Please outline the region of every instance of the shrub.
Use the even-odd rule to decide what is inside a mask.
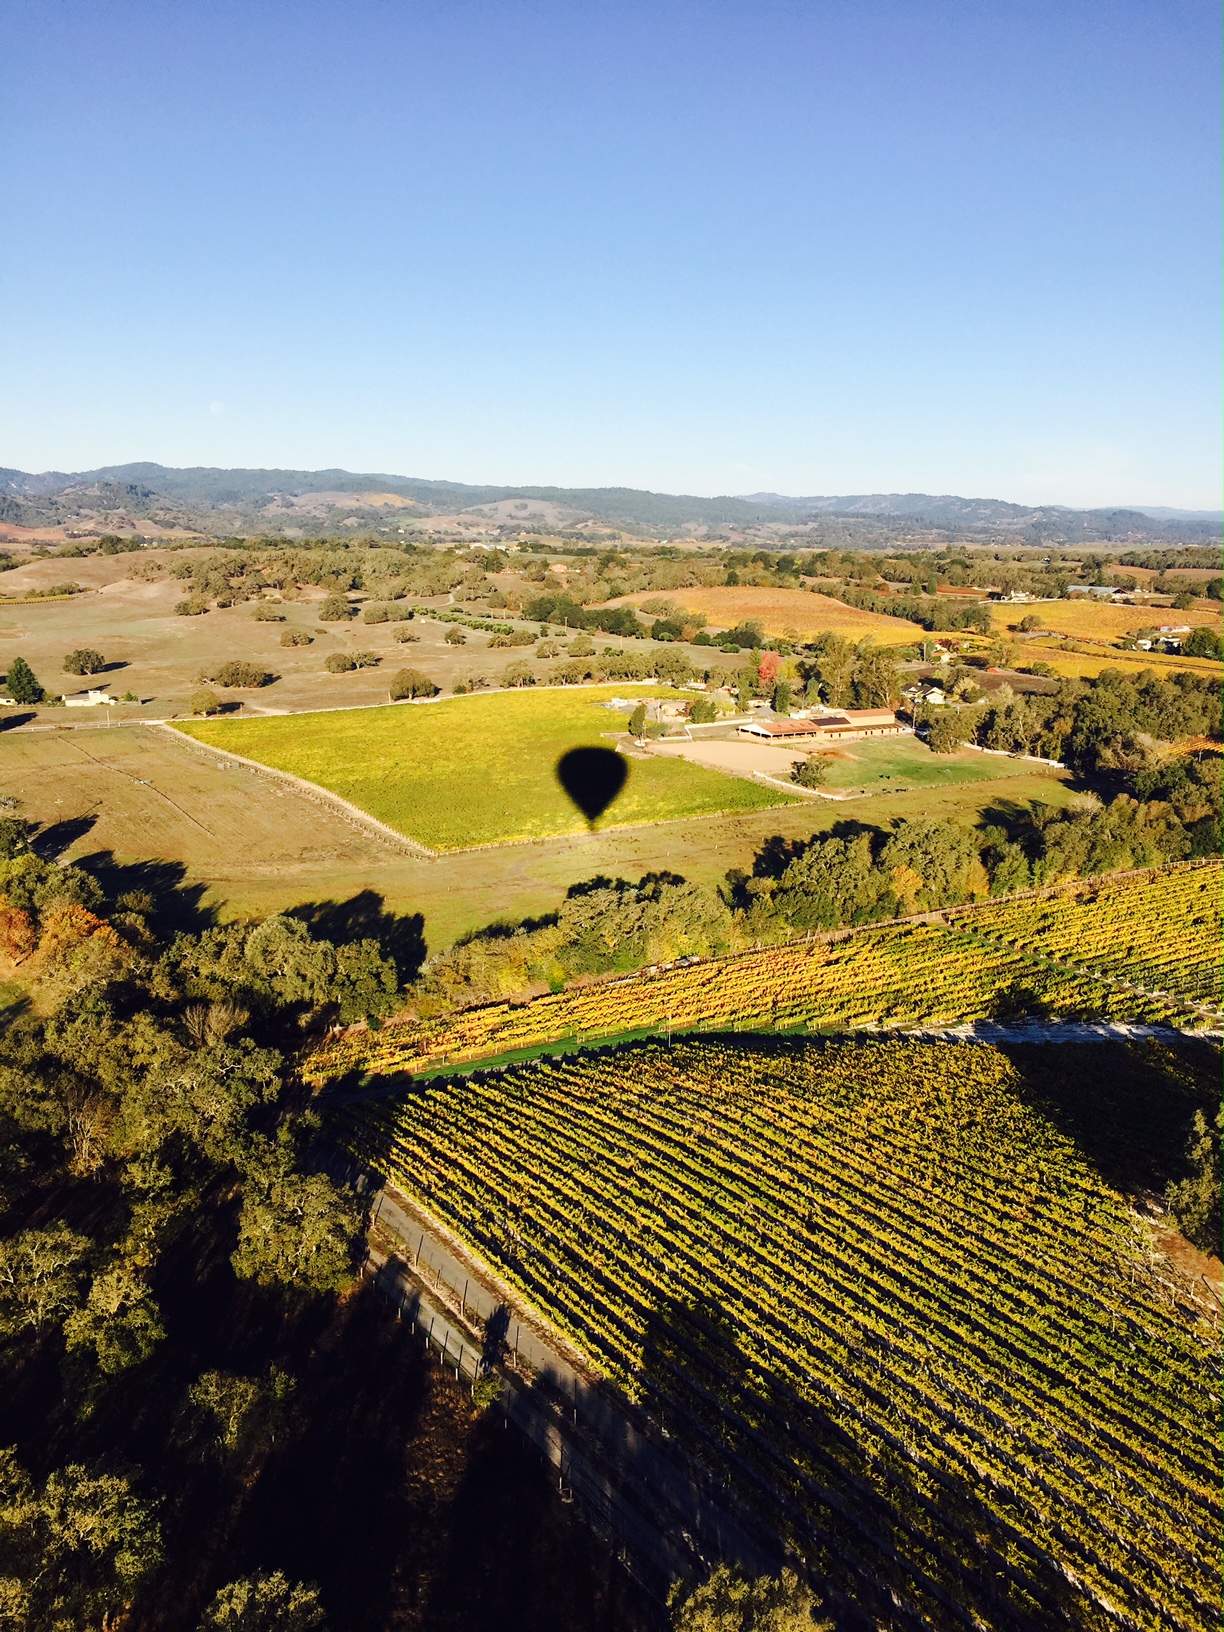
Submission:
[[[534,645],[536,637],[526,631],[519,630],[508,633],[496,633],[492,635],[489,641],[490,648],[501,648]]]
[[[272,622],[285,622],[285,616],[276,611],[273,607],[266,603],[261,603],[256,606],[253,616],[255,621]]]
[[[344,652],[334,652],[325,659],[324,667],[327,672],[335,674],[356,670],[357,666],[352,655]]]
[[[381,660],[380,655],[371,650],[363,649],[357,649],[352,652],[353,667],[360,668],[377,666]]]
[[[502,686],[509,688],[515,688],[529,686],[536,683],[534,674],[529,664],[522,660],[508,664],[502,676]]]
[[[791,780],[799,786],[807,788],[818,788],[823,786],[827,779],[829,767],[826,759],[813,755],[794,763],[791,774]]]
[[[334,593],[327,595],[320,605],[318,615],[323,622],[330,622],[343,621],[351,617],[355,610],[343,595]]]
[[[542,658],[551,658],[559,655],[561,648],[558,642],[551,641],[543,641],[537,648],[536,656]]]
[[[232,660],[220,666],[209,678],[215,683],[227,688],[253,689],[262,687],[270,683],[274,677],[269,673],[243,660]]]
[[[467,637],[463,630],[457,626],[453,626],[448,631],[444,638],[446,643],[454,646],[466,644]]]
[[[197,690],[193,693],[189,701],[189,707],[193,715],[215,715],[221,712],[224,705],[216,692],[210,688],[205,687]]]
[[[177,603],[174,608],[175,615],[196,616],[206,613],[209,609],[209,601],[201,597],[193,596]]]
[[[440,688],[420,671],[410,668],[398,671],[392,678],[389,687],[389,695],[392,701],[434,696],[438,694]]]
[[[395,642],[400,643],[418,643],[422,637],[406,629],[401,628],[394,631],[392,637]]]
[[[597,651],[594,644],[586,635],[580,635],[570,642],[568,649],[569,655],[573,658],[580,658],[592,656]]]
[[[368,625],[384,623],[388,622],[390,615],[388,609],[385,605],[372,605],[364,608],[362,615],[362,621]]]
[[[63,663],[64,672],[80,676],[91,675],[101,672],[105,667],[105,659],[101,653],[89,648],[79,648],[65,655]]]
[[[9,693],[17,703],[32,704],[42,702],[46,694],[25,659],[19,656],[10,663],[6,679]]]
[[[304,631],[293,629],[288,629],[281,632],[280,641],[281,646],[286,648],[299,647],[311,644],[313,640],[312,636]]]

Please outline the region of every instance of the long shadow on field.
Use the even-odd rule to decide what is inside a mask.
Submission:
[[[31,847],[42,860],[52,861],[58,858],[76,842],[89,834],[99,819],[97,813],[89,813],[44,825],[32,839]]]
[[[29,724],[37,719],[37,715],[32,711],[10,714],[6,711],[0,715],[0,733],[14,729]]]
[[[1025,1095],[1070,1137],[1108,1183],[1126,1191],[1162,1190],[1170,1180],[1182,1176],[1187,1139],[1196,1109],[1213,1114],[1219,1103],[1220,1060],[1217,1046],[1171,1032],[1168,1038],[1146,1038],[1129,1042],[1055,1045],[1007,1044],[1000,1047],[1017,1069]]]
[[[398,914],[384,907],[384,898],[373,889],[365,889],[347,900],[304,903],[292,909],[290,915],[305,921],[315,936],[342,946],[365,939],[376,939],[384,955],[393,958],[402,984],[416,977],[425,958],[424,917],[419,913]]]
[[[647,1624],[657,1628],[665,1618],[632,1584],[606,1547],[597,1542],[573,1510],[562,1505],[553,1471],[496,1409],[481,1417],[471,1436],[466,1464],[447,1516],[448,1546],[425,1599],[423,1623],[432,1632],[624,1632]]]
[[[755,1352],[712,1295],[694,1293],[661,1302],[649,1316],[640,1382],[642,1403],[680,1448],[708,1468],[737,1496],[745,1520],[781,1559],[783,1548],[804,1560],[815,1588],[825,1594],[838,1627],[986,1627],[1012,1632],[1080,1621],[1083,1601],[1053,1561],[1033,1548],[1024,1556],[989,1503],[957,1477],[915,1479],[913,1446],[857,1431],[857,1418],[847,1411],[848,1429],[816,1398],[803,1397],[778,1376],[767,1353]],[[877,1415],[888,1415],[890,1386],[886,1352],[880,1350]]]
[[[101,886],[109,902],[114,903],[124,894],[148,895],[153,901],[153,928],[162,938],[179,931],[197,933],[213,925],[216,915],[212,908],[202,907],[201,900],[208,886],[205,882],[185,883],[186,869],[181,862],[155,859],[120,864],[110,849],[75,858],[75,864],[91,874]]]

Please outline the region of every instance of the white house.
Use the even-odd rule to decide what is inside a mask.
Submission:
[[[103,689],[95,688],[88,688],[83,692],[71,695],[63,695],[61,699],[65,707],[89,707],[101,705],[112,705],[117,701]]]

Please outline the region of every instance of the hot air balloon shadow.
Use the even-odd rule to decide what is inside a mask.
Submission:
[[[567,795],[582,812],[593,831],[597,819],[622,791],[628,775],[628,765],[619,753],[602,747],[581,747],[569,751],[561,757],[556,767],[556,775]]]

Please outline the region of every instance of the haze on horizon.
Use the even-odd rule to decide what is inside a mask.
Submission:
[[[11,0],[0,15],[0,51],[20,66],[0,110],[0,197],[11,232],[0,267],[0,464],[32,471],[124,463],[373,470],[480,483],[622,486],[698,494],[952,493],[1034,503],[1220,508],[1220,14],[1204,0],[861,1],[717,0],[694,4],[348,0],[88,4]]]

